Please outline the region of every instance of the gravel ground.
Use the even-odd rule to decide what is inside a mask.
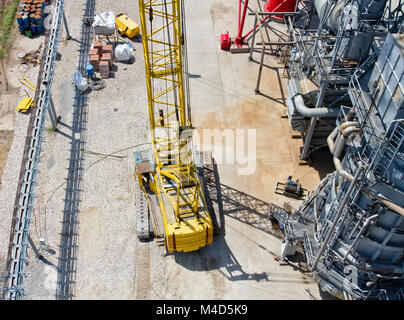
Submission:
[[[10,231],[12,217],[21,164],[30,115],[29,113],[24,114],[17,112],[15,108],[22,99],[27,96],[27,92],[32,98],[35,92],[20,83],[18,79],[25,76],[35,84],[38,76],[39,66],[28,68],[19,65],[17,55],[22,55],[23,52],[27,52],[38,49],[41,43],[44,39],[44,35],[33,39],[29,39],[19,34],[15,34],[16,39],[10,51],[11,53],[7,71],[7,76],[9,84],[9,91],[1,94],[0,99],[0,115],[2,118],[2,128],[13,135],[10,149],[7,155],[1,155],[8,158],[4,163],[3,174],[1,178],[0,191],[0,274],[4,271],[9,243]]]
[[[33,241],[43,236],[51,252],[44,253],[48,264],[32,259],[29,267],[30,275],[27,280],[28,299],[53,299],[59,280],[57,270],[63,267],[63,272],[72,274],[72,280],[78,285],[69,284],[69,290],[75,299],[128,299],[136,296],[135,277],[135,260],[136,251],[133,187],[133,169],[135,145],[146,141],[147,123],[146,96],[143,55],[140,42],[134,42],[135,50],[135,63],[129,64],[115,62],[115,70],[112,77],[105,80],[106,87],[102,90],[89,93],[81,132],[75,134],[76,140],[80,135],[82,142],[82,179],[78,181],[80,190],[79,197],[77,236],[73,240],[76,247],[71,256],[72,265],[62,265],[60,247],[66,234],[61,234],[61,226],[66,208],[66,199],[72,196],[66,180],[73,156],[70,127],[74,126],[72,109],[75,93],[70,79],[76,68],[80,36],[81,18],[77,13],[79,7],[84,8],[85,0],[73,3],[67,1],[65,8],[72,40],[63,43],[59,48],[61,58],[56,65],[54,82],[52,91],[57,114],[61,116],[62,123],[58,128],[62,134],[48,131],[44,142],[41,161],[35,221],[38,229]],[[138,22],[138,6],[129,6],[127,1],[97,1],[95,14],[110,11],[119,12],[120,8],[127,8],[126,14]],[[122,158],[101,156],[94,153],[107,154],[113,153]]]

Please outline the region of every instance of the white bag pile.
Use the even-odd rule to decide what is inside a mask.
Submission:
[[[81,72],[80,71],[76,71],[78,72],[75,72],[72,78],[73,82],[76,86],[81,92],[86,91],[88,87],[88,82],[86,78],[82,76]]]
[[[132,59],[133,58],[133,54],[132,53],[134,49],[134,48],[131,43],[125,42],[126,43],[117,45],[114,51],[115,59],[116,57],[117,61],[126,61],[126,62]]]
[[[114,33],[115,27],[115,16],[114,12],[105,12],[100,14],[99,14],[94,17],[94,21],[92,25],[94,29],[95,34],[100,35],[111,35]]]

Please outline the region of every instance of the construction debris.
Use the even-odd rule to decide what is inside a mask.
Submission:
[[[33,50],[29,52],[24,54],[20,59],[20,64],[25,64],[31,66],[35,66],[40,63],[40,59],[41,51],[43,44],[42,42],[37,50]]]

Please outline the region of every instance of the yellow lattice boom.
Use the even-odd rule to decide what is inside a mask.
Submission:
[[[197,170],[193,159],[191,135],[192,126],[190,117],[186,107],[186,101],[184,93],[182,47],[184,43],[181,21],[181,0],[155,0],[149,1],[139,0],[140,17],[145,63],[150,125],[154,166],[149,183],[151,190],[156,193],[164,225],[166,237],[166,245],[169,252],[178,251],[193,251],[212,243],[213,235],[213,229]]]

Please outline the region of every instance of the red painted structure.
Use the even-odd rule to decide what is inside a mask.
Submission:
[[[252,29],[244,35],[242,35],[244,26],[245,18],[248,7],[249,0],[244,0],[244,4],[242,9],[242,0],[239,0],[238,26],[237,35],[234,42],[238,47],[242,47],[244,43],[244,39],[250,35],[259,24],[262,24],[272,16],[270,14],[263,19]],[[266,12],[294,12],[295,10],[297,0],[268,0],[264,7]],[[221,34],[221,50],[229,50],[231,40],[227,34]],[[273,16],[274,17],[279,19],[283,19],[282,15],[277,16]]]
[[[221,34],[221,49],[224,50],[229,50],[230,48],[230,41],[229,34],[228,32],[224,34]]]
[[[296,7],[296,4],[297,0],[269,0],[265,3],[264,7],[264,11],[269,12],[294,12]],[[272,17],[278,19],[282,20],[284,19],[284,15],[275,15]]]

